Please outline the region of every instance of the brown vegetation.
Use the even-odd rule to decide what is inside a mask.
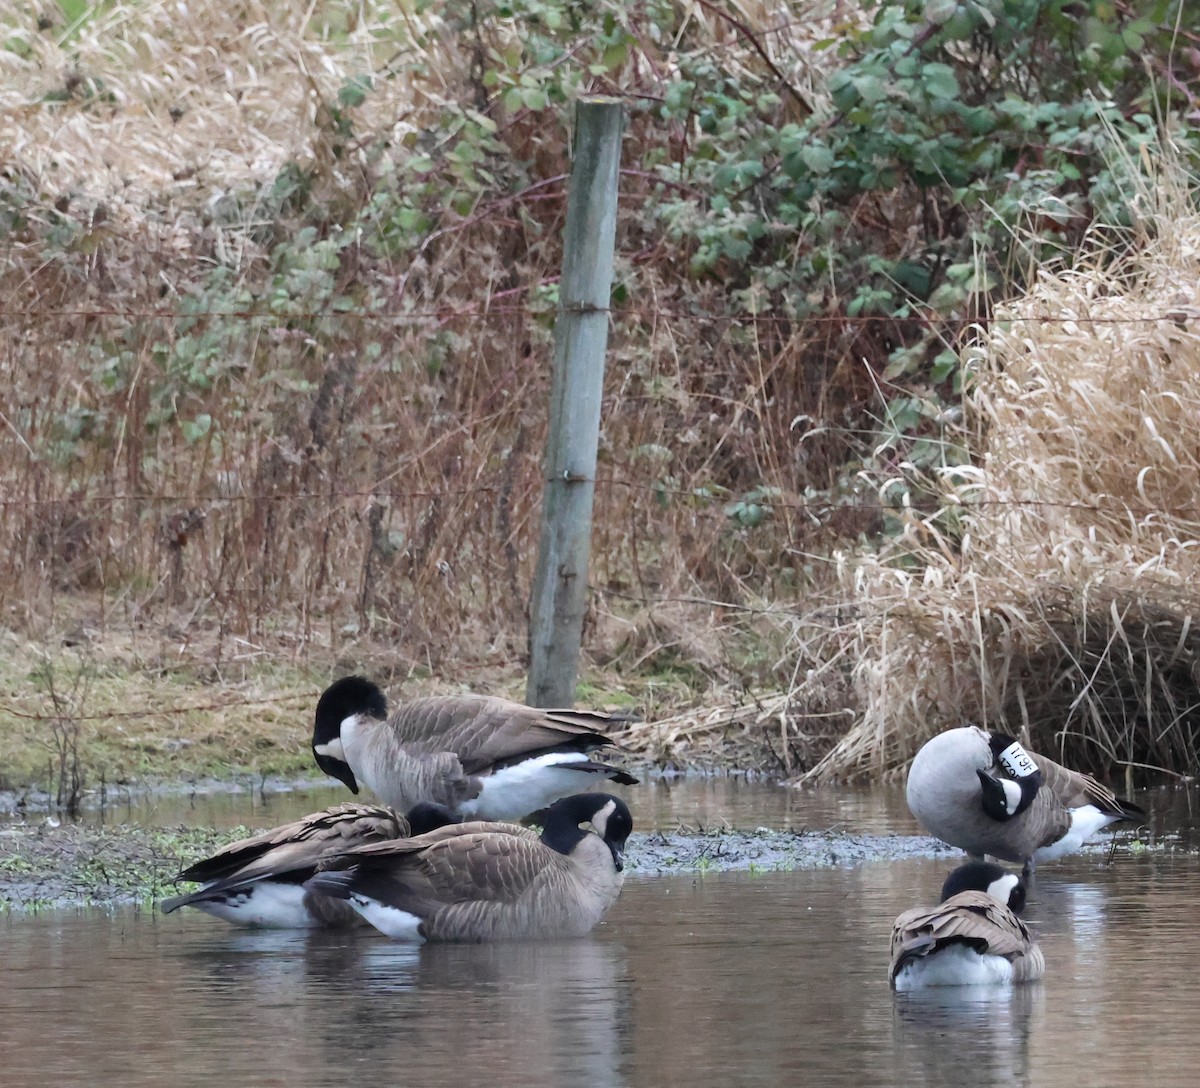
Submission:
[[[568,157],[567,109],[516,108],[479,80],[474,51],[510,45],[447,25],[436,4],[415,17],[388,6],[330,4],[313,23],[308,4],[204,1],[177,9],[112,7],[67,35],[39,30],[34,12],[12,15],[29,47],[0,56],[0,177],[3,400],[0,404],[0,612],[12,643],[4,683],[28,727],[4,725],[11,767],[31,769],[12,742],[61,717],[35,670],[74,646],[113,683],[91,685],[86,719],[110,743],[130,707],[156,736],[241,764],[301,762],[309,700],[331,668],[368,667],[383,677],[519,691],[538,511],[551,330]],[[895,768],[925,732],[969,714],[1031,728],[1046,748],[1074,735],[1082,714],[1108,730],[1091,763],[1194,761],[1188,688],[1197,413],[1193,382],[1200,359],[1189,320],[1123,321],[1179,305],[1173,271],[1193,307],[1195,231],[1189,218],[1125,264],[1043,282],[987,337],[970,429],[958,434],[952,414],[927,413],[922,442],[971,445],[979,468],[953,470],[921,516],[892,502],[891,475],[907,472],[902,445],[888,445],[880,377],[895,346],[887,323],[848,320],[833,298],[828,318],[803,320],[714,273],[693,279],[659,221],[636,214],[661,187],[634,170],[622,177],[623,216],[596,509],[587,700],[632,700],[659,725],[629,739],[661,760],[735,759],[797,776]],[[784,108],[799,117],[815,84],[811,45],[839,14],[837,3],[754,40],[708,5],[689,6],[690,47],[738,51],[730,66],[788,92]],[[342,228],[386,201],[395,216],[430,212],[396,197],[418,157],[458,182],[450,201],[393,253]],[[638,107],[670,73],[672,50],[651,42],[620,83],[632,96],[629,139],[682,157],[693,133]],[[489,107],[470,143],[445,107],[475,100]],[[761,29],[775,7],[740,4],[737,18]],[[904,533],[879,557],[864,542],[905,524]],[[895,223],[895,237],[912,233],[899,208],[864,209]],[[137,758],[120,745],[106,757],[116,769]]]
[[[26,746],[58,713],[37,670],[82,648],[62,669],[110,671],[127,679],[132,699],[94,683],[80,719],[94,740],[119,738],[130,702],[138,723],[206,769],[227,744],[231,762],[256,761],[245,747],[261,730],[258,700],[276,679],[280,698],[313,691],[332,664],[518,691],[537,527],[555,280],[568,165],[567,113],[519,111],[503,119],[501,138],[529,177],[504,179],[515,195],[442,210],[417,251],[396,259],[361,246],[336,225],[386,187],[392,161],[375,157],[385,136],[403,156],[444,153],[443,104],[470,96],[471,47],[429,12],[401,32],[382,9],[354,26],[355,6],[331,6],[324,25],[304,22],[309,6],[249,1],[233,20],[227,4],[189,4],[187,22],[165,7],[100,11],[69,35],[16,14],[29,51],[3,54],[8,156],[1,179],[7,245],[0,254],[5,395],[0,430],[0,610],[12,634],[6,755],[18,778],[41,758]],[[586,638],[597,678],[588,695],[610,702],[633,682],[644,713],[696,700],[710,683],[777,686],[737,624],[739,606],[807,583],[800,549],[833,510],[792,508],[798,489],[837,483],[827,437],[796,447],[791,424],[845,399],[806,362],[825,328],[730,313],[721,283],[684,285],[674,253],[631,215],[621,237],[621,284],[631,303],[613,328],[597,503],[592,621]],[[352,79],[371,75],[377,89],[353,116],[361,139],[349,149],[329,113]],[[307,716],[283,702],[295,737],[270,741],[269,766],[301,757]],[[391,46],[415,34],[427,63],[389,68]],[[654,180],[624,177],[622,204],[637,207]],[[102,763],[158,766],[131,742]],[[727,45],[737,38],[723,18],[696,12]],[[634,113],[630,139],[642,139],[647,119]],[[154,675],[185,686],[162,695]]]
[[[865,558],[843,570],[851,617],[826,634],[818,656],[853,645],[853,692],[863,715],[810,775],[881,772],[899,767],[924,738],[964,717],[1018,732],[1039,749],[1093,769],[1195,774],[1200,764],[1200,465],[1200,222],[1189,198],[1169,176],[1145,185],[1137,237],[1074,272],[1042,276],[1027,297],[1006,308],[978,347],[979,388],[970,401],[969,426],[978,464],[946,478],[945,510],[955,512],[954,531],[915,514],[889,556]]]

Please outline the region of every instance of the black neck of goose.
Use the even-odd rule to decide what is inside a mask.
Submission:
[[[992,731],[989,735],[989,745],[994,760],[998,760],[1001,753],[1014,742],[1015,738],[1010,735]]]
[[[941,897],[942,902],[960,893],[967,891],[986,891],[991,884],[1005,875],[1005,870],[997,864],[983,861],[972,861],[959,866],[947,876],[942,886]]]
[[[994,732],[990,737],[989,743],[993,758],[993,766],[998,766],[1001,771],[1014,779],[1019,780],[1038,773],[1037,765],[1025,748],[1012,736]]]
[[[560,799],[548,808],[541,840],[546,845],[564,855],[570,854],[587,835],[594,833],[609,847],[616,871],[622,871],[624,847],[632,827],[632,820],[627,806],[620,798],[604,793],[575,794]],[[588,829],[581,828],[583,824],[589,825]]]
[[[406,819],[409,826],[409,835],[414,837],[450,825],[462,823],[464,817],[441,804],[430,802],[420,802],[407,812]]]
[[[552,808],[549,813],[541,837],[542,843],[559,853],[569,855],[589,832],[580,827],[571,814],[561,810],[556,811]]]
[[[1020,801],[1012,813],[1013,817],[1020,815],[1032,804],[1042,784],[1042,775],[1039,770],[1031,774],[1017,780],[1021,792]]]

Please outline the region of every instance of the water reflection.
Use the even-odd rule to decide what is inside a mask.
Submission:
[[[137,1060],[121,1072],[121,1084],[190,1083],[219,1072],[231,1084],[344,1085],[350,1072],[361,1083],[452,1084],[481,1080],[491,1086],[622,1085],[621,1065],[630,1029],[629,984],[621,945],[589,938],[577,941],[419,947],[388,942],[369,932],[241,932],[200,917],[180,928],[145,917],[84,915],[8,923],[0,950],[0,973],[8,984],[0,999],[5,1055],[5,1086],[52,1082],[101,1083],[133,1054]],[[53,1039],[44,1034],[47,1022],[56,1025]]]
[[[698,828],[837,830],[858,834],[918,834],[922,832],[907,809],[902,785],[854,789],[830,787],[796,788],[730,776],[665,778],[648,775],[638,787],[613,787],[633,809],[636,832]],[[196,826],[225,828],[243,825],[261,830],[350,799],[344,788],[319,785],[274,792],[245,787],[239,792],[198,792],[194,794],[144,795],[105,809],[84,812],[84,822],[155,827]],[[1200,845],[1200,810],[1195,789],[1157,789],[1137,792],[1135,799],[1151,814],[1145,826],[1118,825],[1118,834],[1126,840],[1135,835],[1152,845],[1162,841]],[[22,823],[20,817],[0,817],[0,825],[7,819]],[[44,817],[35,815],[30,822],[40,822]]]
[[[481,1059],[502,1078],[511,1074],[514,1083],[551,1086],[565,1084],[620,1085],[624,1038],[628,1037],[630,1004],[621,948],[588,938],[580,941],[469,946],[435,946],[421,951],[416,1000],[421,1020],[446,1018],[454,1022],[480,1026]],[[425,1067],[435,1074],[444,1072],[447,1084],[461,1066],[462,1039],[435,1032],[426,1041]]]
[[[1030,1042],[1045,1007],[1044,984],[1033,983],[1007,989],[983,987],[939,988],[896,994],[893,1002],[892,1039],[896,1084],[960,1084],[968,1076],[973,1084],[1032,1084]]]

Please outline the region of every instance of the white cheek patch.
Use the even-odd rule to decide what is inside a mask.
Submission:
[[[1017,778],[1023,778],[1037,773],[1037,767],[1028,752],[1023,748],[1019,742],[1014,741],[1010,746],[1002,751],[999,756],[999,761],[1008,773]]]
[[[615,810],[615,805],[612,801],[608,802],[594,814],[590,821],[593,827],[602,839],[606,834],[608,821]]]
[[[1004,793],[1005,803],[1005,810],[1010,816],[1013,815],[1020,804],[1022,799],[1021,788],[1017,783],[1010,780],[1004,779],[1000,783]]]
[[[315,745],[313,749],[316,755],[337,759],[345,762],[344,748],[340,738],[336,738],[326,743]]]
[[[1009,903],[1011,893],[1019,882],[1019,878],[1011,873],[992,881],[987,888],[987,894],[997,901],[1006,905]]]

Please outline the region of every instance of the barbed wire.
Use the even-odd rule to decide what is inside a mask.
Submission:
[[[114,318],[175,324],[216,320],[287,323],[309,321],[411,324],[496,321],[553,315],[555,307],[526,304],[459,308],[350,310],[329,308],[285,313],[254,308],[197,310],[102,308],[0,308],[0,318],[25,321]],[[1186,308],[1146,314],[1096,317],[1082,314],[991,314],[962,319],[920,309],[904,317],[885,314],[813,314],[708,312],[689,308],[617,306],[602,309],[615,320],[653,318],[695,322],[857,328],[903,323],[1032,324],[1135,326],[1168,322],[1177,326],[1200,316]],[[387,489],[311,490],[213,495],[145,493],[82,495],[42,498],[0,496],[0,508],[43,508],[68,503],[107,505],[130,503],[192,505],[214,507],[230,504],[366,500],[414,501],[493,496],[504,490],[500,485],[400,491]],[[32,713],[0,703],[0,713],[31,721],[103,721],[166,717],[308,701],[315,693],[284,693],[274,695],[223,700],[178,707],[159,707],[84,714]],[[1194,509],[1185,511],[1122,499],[1108,501],[972,498],[931,495],[926,502],[972,508],[1045,508],[1097,513],[1127,512],[1135,507],[1152,516],[1196,517]],[[780,87],[810,112],[812,108],[758,40],[782,32],[791,22],[755,28],[705,0],[700,5],[725,22],[756,51]],[[901,513],[913,508],[900,503],[844,498],[788,500],[763,496],[753,501],[764,509],[802,513],[855,511]],[[723,515],[725,505],[745,499],[734,492],[706,494],[700,490],[616,477],[596,477],[595,486],[627,488],[709,505],[707,512]],[[754,613],[782,611],[699,597],[648,597],[606,588],[604,594],[643,604],[673,604]],[[626,91],[613,94],[629,102],[657,100],[656,95]],[[518,290],[525,293],[558,282],[555,275]],[[715,42],[707,47],[732,52],[732,43]],[[668,179],[649,179],[668,185]],[[306,330],[289,330],[303,336]]]
[[[231,699],[181,706],[158,706],[127,710],[115,710],[90,713],[75,713],[67,709],[46,713],[22,709],[10,703],[0,703],[0,714],[31,722],[81,723],[154,718],[177,718],[190,714],[304,702],[315,703],[320,691],[314,690],[304,692],[285,692],[275,695]],[[766,608],[742,603],[687,595],[656,597],[634,594],[607,587],[588,586],[594,594],[650,605],[676,604],[755,615],[804,615],[801,610],[784,606]],[[456,668],[460,671],[473,671],[471,663],[462,663]],[[486,662],[473,667],[481,670],[495,667]]]
[[[66,710],[44,713],[22,709],[10,703],[0,703],[0,715],[7,714],[25,721],[36,722],[77,722],[142,719],[160,717],[180,717],[188,714],[306,702],[315,705],[320,693],[319,686],[304,692],[287,691],[271,695],[227,699],[199,704],[179,706],[158,706],[127,710],[117,710],[79,714]],[[493,662],[456,662],[455,668],[456,674],[490,671],[496,667]],[[721,606],[732,609],[738,607],[730,602]],[[660,603],[669,603],[673,598],[662,598]],[[614,592],[605,588],[604,593],[614,597]],[[681,604],[687,599],[679,598]]]
[[[765,509],[807,512],[934,512],[939,508],[1058,509],[1104,514],[1138,511],[1146,515],[1161,515],[1192,520],[1200,517],[1193,507],[1160,506],[1148,500],[1116,497],[1106,501],[1067,499],[989,498],[935,494],[922,498],[921,504],[845,497],[796,500],[760,495],[749,499],[754,489],[743,494],[722,486],[709,492],[703,484],[690,488],[612,476],[600,476],[589,480],[573,477],[572,482],[592,482],[597,488],[616,487],[707,504],[714,508],[748,500]],[[229,504],[363,500],[409,501],[493,496],[506,490],[504,484],[469,487],[402,491],[380,487],[342,490],[301,490],[285,492],[246,492],[230,495],[204,495],[179,492],[82,495],[77,494],[46,498],[0,496],[0,507],[46,508],[67,505],[167,504],[214,507]]]

